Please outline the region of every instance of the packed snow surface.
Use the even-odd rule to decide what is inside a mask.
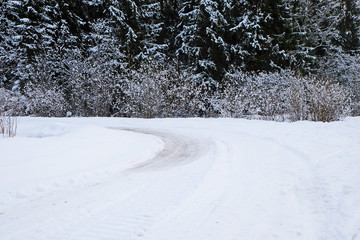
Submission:
[[[89,240],[93,239],[134,240],[138,239],[155,240],[257,240],[281,239],[332,240],[360,240],[360,118],[348,118],[341,122],[325,123],[304,122],[286,123],[232,119],[157,119],[75,118],[60,119],[36,118],[20,118],[18,122],[18,135],[14,138],[0,138],[0,240],[27,240],[58,239]]]

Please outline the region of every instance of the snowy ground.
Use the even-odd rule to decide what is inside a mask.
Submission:
[[[360,118],[348,118],[343,122],[325,123],[302,122],[288,123],[226,119],[161,119],[153,120],[131,119],[74,118],[66,119],[20,118],[18,136],[14,138],[0,138],[0,239],[36,240],[47,239],[82,239],[133,240],[137,239],[156,240],[268,240],[272,239],[341,240],[360,240]]]

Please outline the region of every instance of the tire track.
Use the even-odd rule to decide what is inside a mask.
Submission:
[[[158,137],[164,142],[164,148],[154,157],[141,163],[137,164],[128,170],[148,170],[165,169],[179,166],[188,164],[196,160],[208,151],[211,144],[210,140],[198,139],[194,138],[183,135],[171,133],[167,133],[156,130],[152,130],[131,128],[122,128],[121,130],[129,131],[142,134],[146,134]]]

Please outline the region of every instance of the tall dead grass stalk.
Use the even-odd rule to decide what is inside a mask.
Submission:
[[[6,116],[0,116],[0,134],[4,136],[2,137],[15,137],[17,133],[17,119],[16,117]]]

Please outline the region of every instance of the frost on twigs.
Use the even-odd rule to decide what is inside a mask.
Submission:
[[[122,82],[121,88],[124,95],[123,101],[119,105],[119,115],[129,117],[157,118],[170,117],[187,117],[202,116],[208,114],[211,110],[206,106],[208,95],[208,90],[206,86],[197,80],[192,72],[188,71],[184,71],[180,73],[176,70],[174,66],[168,65],[165,67],[155,62],[147,64],[143,64],[141,69],[137,71],[129,71],[125,81]]]
[[[331,81],[309,76],[298,76],[292,72],[286,71],[278,73],[270,73],[250,74],[239,71],[233,73],[226,76],[227,84],[223,92],[214,97],[212,103],[217,111],[224,117],[259,118],[268,120],[287,119],[291,121],[305,120],[329,122],[339,120],[346,116],[351,115],[351,111],[353,107],[352,99],[354,99],[352,92],[347,87]]]
[[[312,78],[307,79],[297,78],[297,81],[293,82],[288,94],[289,104],[289,110],[293,120],[306,120],[328,122],[338,120],[350,114],[351,110],[351,100],[352,98],[350,90],[337,83],[322,79]]]

